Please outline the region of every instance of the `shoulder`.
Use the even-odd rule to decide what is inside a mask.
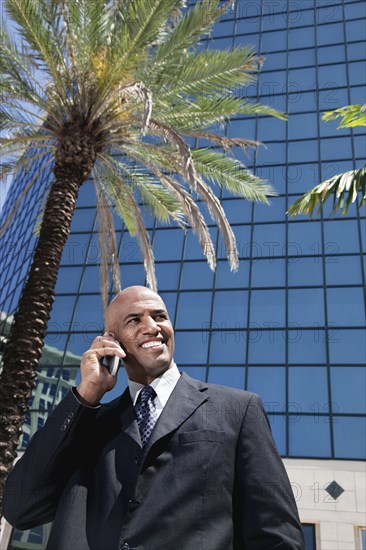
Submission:
[[[207,393],[211,398],[221,402],[226,401],[234,403],[237,402],[243,404],[261,404],[262,402],[260,396],[255,393],[230,387],[222,385],[202,382],[189,376],[183,372],[182,377],[186,382],[195,388]]]

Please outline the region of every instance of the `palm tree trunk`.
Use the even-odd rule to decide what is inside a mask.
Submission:
[[[8,341],[4,350],[0,392],[0,512],[1,508],[3,483],[17,455],[16,451],[34,385],[38,365],[41,355],[48,322],[54,299],[54,290],[63,250],[69,234],[71,222],[80,186],[88,179],[96,158],[95,150],[90,139],[85,144],[85,135],[80,138],[80,132],[69,128],[65,132],[67,139],[61,140],[57,151],[54,172],[55,180],[51,187],[45,210],[39,238],[28,277],[23,289]]]

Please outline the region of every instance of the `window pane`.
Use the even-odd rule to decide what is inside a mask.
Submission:
[[[327,257],[325,262],[326,276],[327,285],[342,284],[362,284],[361,264],[362,260],[360,256],[335,256],[333,257]]]
[[[273,290],[269,291],[263,290],[253,290],[251,295],[250,312],[250,322],[256,326],[268,328],[284,326],[285,322],[285,291],[281,290]]]
[[[366,353],[366,339],[364,330],[358,329],[342,330],[335,327],[329,331],[328,341],[329,339],[330,362],[334,364],[344,363],[347,364],[364,364]]]
[[[366,427],[366,418],[352,417],[339,417],[335,417],[333,422],[334,430],[334,438],[335,458],[362,459],[366,459],[366,443],[365,439]]]
[[[308,286],[323,285],[323,271],[321,258],[317,257],[311,258],[300,257],[298,258],[288,259],[288,286]]]
[[[264,330],[258,325],[257,330],[253,324],[249,336],[249,364],[267,364],[284,363],[285,359],[285,340],[283,331],[279,330]]]
[[[210,350],[210,363],[218,365],[227,364],[245,364],[246,340],[246,334],[243,330],[241,331],[235,330],[237,331],[213,331],[211,339]]]
[[[66,293],[76,293],[78,290],[82,269],[81,267],[60,267],[58,272],[57,281],[55,289],[55,294]]]
[[[156,231],[154,238],[153,244],[154,254],[156,260],[180,260],[182,255],[182,248],[184,236],[184,232],[180,229],[168,229],[166,230],[160,230]]]
[[[281,259],[273,259],[269,259],[257,260],[252,263],[252,287],[268,287],[285,286],[285,260]]]
[[[356,367],[348,366],[346,367],[331,367],[331,384],[332,400],[335,412],[344,413],[357,413],[366,414],[366,396],[365,392],[366,384],[366,375],[364,367]]]
[[[249,262],[246,260],[239,260],[239,268],[237,272],[231,272],[229,264],[227,261],[220,261],[217,263],[216,276],[216,288],[224,287],[224,288],[247,287],[249,280]]]
[[[85,296],[81,295],[78,300],[75,311],[72,329],[80,331],[98,331],[98,327],[101,334],[103,331],[103,327],[102,304],[100,295]]]
[[[235,328],[236,330],[246,326],[247,320],[248,299],[248,295],[247,291],[216,291],[214,302],[213,320],[212,322],[213,328],[218,329]]]
[[[240,389],[244,389],[244,383],[245,367],[209,367],[208,382],[236,388]]]
[[[175,331],[175,360],[179,366],[181,364],[207,364],[208,333],[203,332],[183,332]]]
[[[330,457],[331,453],[330,444],[330,425],[327,417],[313,416],[303,416],[299,414],[289,416],[289,450],[291,456],[318,457]]]
[[[329,401],[327,383],[327,375],[325,367],[289,367],[289,402],[296,404],[299,412],[314,412],[315,415],[328,412],[329,408],[328,403]]]
[[[260,395],[263,401],[265,409],[268,413],[273,412],[279,413],[285,411],[286,401],[285,378],[285,367],[262,367],[258,366],[254,367],[250,366],[248,369],[248,390]]]
[[[350,326],[365,325],[365,314],[362,288],[328,288],[327,291],[328,313],[328,323],[338,326]]]
[[[189,292],[185,293],[181,293],[179,298],[176,328],[202,328],[207,329],[210,325],[211,303],[212,295],[208,292]]]
[[[317,328],[306,330],[295,326],[294,329],[288,331],[288,349],[289,363],[295,364],[297,363],[301,364],[326,363],[326,332]]]
[[[204,288],[211,288],[213,280],[213,273],[210,268],[207,262],[187,262],[183,264],[181,288],[184,289],[197,288],[195,289]]]
[[[314,326],[324,326],[324,294],[323,289],[290,289],[288,292],[288,315],[289,323],[299,327]]]
[[[316,550],[315,543],[315,525],[309,524],[302,524],[303,531],[305,540],[305,546],[306,550]]]

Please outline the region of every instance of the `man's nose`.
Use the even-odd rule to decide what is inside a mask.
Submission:
[[[160,330],[159,326],[156,322],[151,316],[147,316],[147,317],[143,319],[142,328],[142,329],[144,333],[154,333],[160,332]]]

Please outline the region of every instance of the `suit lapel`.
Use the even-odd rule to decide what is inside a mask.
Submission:
[[[141,447],[141,439],[136,417],[134,407],[132,403],[128,386],[121,397],[121,405],[122,411],[120,416],[121,422],[121,431],[123,431]]]
[[[199,406],[208,399],[207,393],[201,391],[207,387],[200,382],[191,378],[183,372],[165,406],[149,439],[144,450],[145,457],[151,447],[157,441],[178,428],[188,417],[192,415]]]

